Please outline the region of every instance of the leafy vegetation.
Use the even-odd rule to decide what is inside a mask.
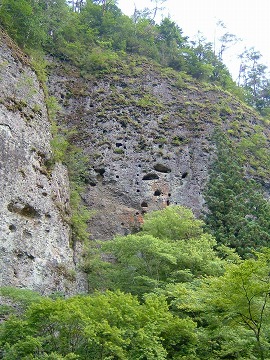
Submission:
[[[71,215],[69,220],[70,222],[72,233],[72,240],[73,244],[77,241],[85,242],[89,239],[88,222],[92,213],[83,202],[81,195],[85,190],[86,181],[85,179],[89,164],[88,158],[84,155],[81,149],[71,144],[68,137],[72,136],[72,132],[66,133],[61,132],[57,126],[53,121],[52,126],[52,131],[53,137],[51,141],[51,144],[53,152],[53,162],[61,162],[67,166],[68,170],[71,191],[70,198]]]
[[[62,60],[71,62],[80,68],[82,74],[111,72],[118,67],[122,57],[125,53],[145,56],[156,61],[165,67],[170,67],[178,71],[187,73],[198,79],[214,83],[239,95],[239,89],[232,79],[227,69],[219,57],[215,55],[212,44],[208,43],[201,37],[195,42],[189,42],[187,37],[183,35],[182,29],[168,17],[163,19],[160,24],[156,24],[149,12],[138,13],[132,18],[123,15],[113,0],[105,3],[91,0],[77,3],[81,6],[69,6],[65,0],[41,0],[37,1],[31,0],[15,1],[3,0],[0,9],[0,23],[5,29],[18,43],[24,50],[33,54],[33,50],[41,50]]]
[[[255,108],[264,116],[269,116],[269,79],[266,66],[261,63],[261,54],[253,48],[247,49],[240,55],[241,63],[237,85],[232,79],[227,68],[222,61],[223,52],[239,40],[235,35],[226,32],[219,38],[220,50],[215,49],[216,44],[209,43],[199,32],[197,39],[193,41],[189,41],[188,37],[183,35],[182,29],[168,17],[164,18],[159,24],[155,23],[153,14],[149,9],[140,13],[136,12],[132,18],[125,16],[117,6],[117,1],[98,1],[92,0],[72,2],[64,0],[23,0],[19,2],[15,0],[2,0],[0,10],[0,24],[19,45],[33,57],[36,64],[35,55],[41,51],[65,61],[69,61],[79,67],[84,76],[90,73],[100,74],[113,72],[121,62],[124,54],[136,54],[150,58],[162,65],[190,75],[196,79],[213,83],[231,92]],[[225,31],[225,24],[218,24]],[[155,13],[158,8],[156,0]]]
[[[270,355],[269,341],[270,321],[269,293],[270,289],[270,252],[268,248],[256,253],[252,259],[243,260],[230,249],[223,245],[216,251],[216,243],[211,236],[203,232],[203,223],[195,218],[189,209],[177,206],[149,214],[141,231],[135,235],[124,237],[118,237],[94,250],[96,256],[88,258],[88,270],[90,276],[93,269],[98,279],[90,295],[80,295],[66,299],[42,297],[28,291],[9,288],[2,289],[1,295],[12,300],[11,310],[1,311],[6,320],[0,324],[0,358],[4,360],[31,359],[161,359],[191,359],[195,360],[242,359],[268,359]],[[222,253],[222,259],[217,255]]]

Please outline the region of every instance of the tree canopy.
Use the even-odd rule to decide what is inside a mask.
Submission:
[[[33,292],[20,289],[6,288],[0,289],[0,296],[10,301],[0,308],[2,320],[0,327],[0,359],[7,360],[49,359],[54,360],[95,359],[155,360],[172,359],[213,360],[230,359],[249,360],[254,359],[267,360],[270,355],[269,343],[270,319],[269,295],[270,287],[270,253],[268,247],[254,254],[253,258],[243,260],[232,250],[223,245],[221,249],[215,250],[216,242],[212,237],[204,232],[202,222],[195,219],[190,210],[178,206],[172,207],[149,214],[140,233],[117,238],[96,247],[92,245],[85,257],[85,269],[89,274],[90,293],[66,298],[56,294],[50,297],[43,297]],[[156,233],[155,224],[164,214],[164,220]],[[222,258],[218,256],[222,251]]]

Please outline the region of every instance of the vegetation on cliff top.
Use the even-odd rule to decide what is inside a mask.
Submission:
[[[33,55],[33,50],[40,50],[66,61],[70,61],[81,69],[82,74],[111,72],[121,61],[123,54],[136,54],[150,58],[154,60],[163,66],[187,73],[199,80],[214,83],[244,99],[263,114],[268,114],[269,98],[269,81],[266,77],[266,67],[260,63],[260,54],[253,49],[241,55],[245,72],[238,75],[242,80],[242,88],[236,85],[222,61],[222,52],[215,54],[212,43],[207,43],[201,35],[196,41],[190,42],[179,26],[168,18],[164,18],[160,24],[156,24],[148,12],[137,13],[134,17],[130,18],[122,14],[115,1],[105,1],[89,0],[85,2],[78,2],[77,6],[70,7],[65,0],[20,0],[2,0],[0,8],[0,22],[3,27],[19,45]],[[223,35],[222,40],[223,49],[229,45],[231,37]]]

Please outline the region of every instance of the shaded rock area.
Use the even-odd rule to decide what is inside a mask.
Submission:
[[[76,272],[76,266],[73,260],[74,254],[69,242],[70,234],[70,229],[67,221],[70,215],[69,200],[69,185],[67,171],[63,165],[57,163],[53,168],[49,168],[47,164],[51,157],[50,142],[51,138],[50,127],[43,93],[34,71],[30,68],[26,58],[7,36],[1,34],[0,57],[0,85],[1,89],[0,100],[0,186],[1,190],[0,209],[0,286],[13,286],[35,290],[43,294],[48,294],[54,292],[61,292],[68,294],[85,291],[85,280],[80,272]]]
[[[220,127],[240,142],[242,134],[255,134],[254,125],[260,126],[260,122],[254,111],[229,94],[224,92],[212,85],[204,85],[182,75],[140,59],[129,58],[109,74],[104,74],[98,78],[87,74],[82,77],[78,70],[65,63],[57,63],[51,60],[51,74],[49,78],[50,93],[57,97],[62,108],[58,115],[59,125],[76,132],[71,139],[77,146],[81,147],[90,159],[91,167],[88,172],[87,189],[85,200],[89,207],[97,212],[90,222],[91,238],[108,239],[117,234],[126,234],[139,227],[144,213],[171,205],[179,204],[192,208],[196,215],[200,215],[204,207],[203,190],[207,181],[210,166],[215,150],[211,138],[215,128]]]

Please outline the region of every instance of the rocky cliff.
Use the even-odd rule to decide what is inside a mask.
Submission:
[[[36,290],[44,294],[56,292],[72,293],[85,290],[84,281],[80,274],[76,273],[76,266],[73,259],[74,255],[69,243],[70,229],[67,220],[69,212],[69,186],[67,170],[63,165],[57,164],[49,169],[47,164],[51,157],[50,142],[51,138],[50,127],[43,92],[35,73],[29,66],[27,58],[5,34],[1,34],[0,55],[0,85],[1,89],[0,102],[0,185],[1,189],[0,210],[0,285],[8,285]]]
[[[247,157],[247,171],[269,187],[269,126],[261,121],[255,112],[231,95],[212,85],[199,83],[184,74],[165,69],[145,59],[130,57],[122,60],[110,73],[97,75],[83,74],[76,68],[65,62],[60,63],[49,58],[49,92],[58,99],[61,109],[56,116],[60,127],[71,130],[70,141],[80,147],[88,158],[90,165],[85,174],[86,191],[82,196],[86,205],[95,212],[89,223],[90,239],[108,239],[117,234],[126,234],[140,227],[144,213],[178,203],[192,208],[196,215],[200,215],[204,207],[203,191],[208,179],[209,170],[215,151],[211,136],[217,127],[228,133],[237,142],[241,144]],[[25,55],[18,49],[6,35],[2,34],[0,50],[0,146],[1,150],[0,167],[0,183],[2,191],[0,201],[0,285],[9,285],[33,289],[42,293],[63,292],[67,294],[86,291],[86,281],[76,262],[78,254],[70,245],[70,196],[67,169],[60,163],[52,165],[51,134],[43,90]]]
[[[62,108],[59,114],[59,125],[77,131],[71,140],[82,148],[89,158],[91,166],[86,180],[87,190],[84,199],[88,206],[97,211],[90,223],[90,231],[93,238],[106,239],[110,238],[115,234],[126,234],[139,226],[145,212],[175,204],[186,205],[199,215],[204,207],[203,190],[207,181],[210,166],[214,153],[214,147],[211,139],[214,129],[218,127],[229,134],[236,142],[243,142],[243,146],[252,147],[261,147],[260,143],[256,144],[256,136],[261,136],[262,140],[269,142],[269,130],[254,111],[229,94],[214,86],[197,82],[186,75],[166,69],[144,59],[128,57],[109,73],[96,76],[86,74],[82,77],[79,71],[68,64],[51,62],[50,92],[56,96]],[[255,176],[262,165],[254,157]],[[250,164],[251,156],[246,165],[251,169]]]

